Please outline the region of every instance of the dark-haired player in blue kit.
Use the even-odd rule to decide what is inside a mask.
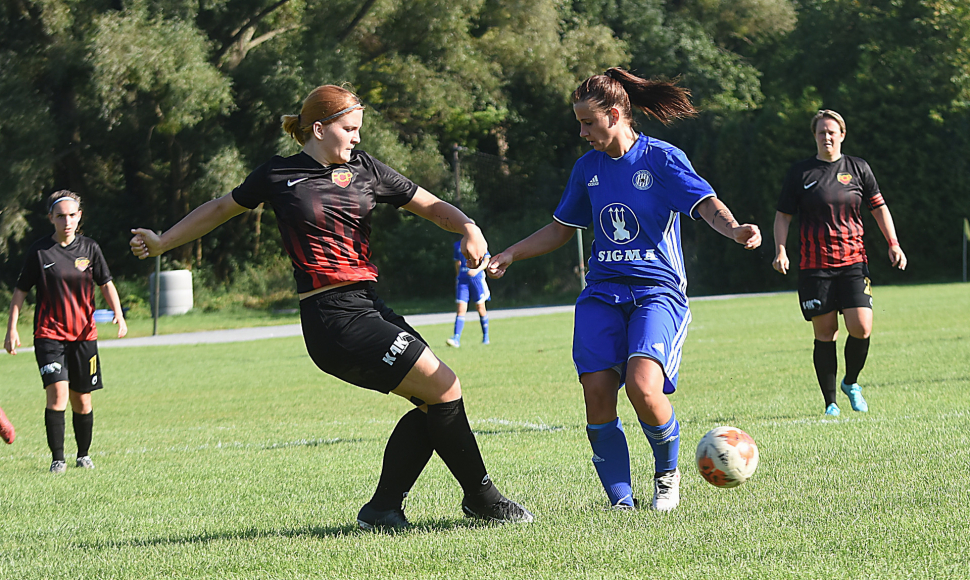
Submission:
[[[593,449],[593,463],[614,509],[634,509],[629,449],[617,411],[618,391],[623,384],[655,456],[653,510],[670,511],[679,505],[679,424],[667,396],[676,389],[682,349],[690,319],[683,254],[680,242],[680,214],[706,220],[715,230],[751,250],[762,243],[759,227],[749,224],[739,225],[708,183],[696,173],[683,152],[669,144],[638,133],[633,129],[632,106],[665,123],[696,114],[686,90],[668,82],[645,80],[616,67],[587,79],[572,93],[574,112],[580,124],[580,135],[594,147],[576,163],[552,223],[492,258],[487,271],[491,277],[501,277],[512,262],[547,253],[565,244],[578,228],[593,224],[595,238],[589,263],[588,284],[576,302],[573,357],[584,390],[588,437]]]
[[[478,312],[483,336],[482,343],[489,344],[489,325],[488,316],[485,304],[491,298],[484,271],[490,257],[487,253],[480,266],[470,269],[466,259],[461,251],[460,241],[456,241],[454,245],[453,256],[456,272],[456,283],[455,287],[457,310],[453,336],[445,341],[448,345],[456,348],[460,348],[460,338],[463,331],[468,304],[474,303]]]

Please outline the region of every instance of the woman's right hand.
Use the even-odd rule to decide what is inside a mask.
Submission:
[[[495,279],[501,278],[513,261],[511,253],[507,251],[507,250],[497,255],[491,257],[486,272],[489,277]]]
[[[772,263],[772,267],[777,271],[782,274],[787,274],[790,264],[786,251],[782,247],[778,252],[775,258]]]
[[[160,236],[154,232],[150,230],[142,228],[137,228],[130,231],[134,235],[129,243],[131,248],[132,254],[140,259],[157,256],[163,253],[162,249]]]

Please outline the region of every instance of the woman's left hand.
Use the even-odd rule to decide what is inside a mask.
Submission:
[[[904,253],[899,245],[894,245],[889,248],[889,257],[891,264],[901,270],[905,270],[908,262]]]
[[[736,242],[743,245],[745,249],[750,250],[756,249],[761,245],[762,239],[760,230],[757,225],[751,224],[743,224],[733,229],[733,237]]]
[[[123,316],[119,316],[116,314],[114,318],[113,323],[118,324],[118,338],[124,338],[126,335],[128,330],[126,322]]]

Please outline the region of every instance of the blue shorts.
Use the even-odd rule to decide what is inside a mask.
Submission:
[[[683,347],[691,317],[687,300],[667,288],[652,286],[636,286],[607,282],[594,282],[587,286],[578,299],[575,310],[573,357],[578,375],[615,368],[620,375],[621,383],[625,381],[626,362],[634,356],[645,356],[658,362],[664,370],[665,378],[663,390],[666,394],[673,393],[676,388]]]
[[[473,278],[464,280],[458,279],[456,286],[456,302],[480,304],[490,299],[490,292],[484,275],[480,275]]]

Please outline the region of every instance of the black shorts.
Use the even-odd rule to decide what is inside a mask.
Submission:
[[[96,340],[88,341],[64,341],[42,338],[34,338],[35,357],[38,364],[44,388],[58,381],[68,381],[70,390],[82,393],[88,393],[103,388],[101,373],[100,359]]]
[[[394,313],[377,295],[370,283],[364,282],[342,287],[303,299],[300,303],[302,329],[307,350],[315,364],[323,371],[354,385],[388,394],[398,386],[417,361],[427,346],[426,342],[401,316]]]
[[[872,308],[872,294],[868,268],[865,262],[839,268],[804,270],[799,271],[798,293],[801,310],[806,322],[813,318],[837,310],[841,313],[845,308]]]

